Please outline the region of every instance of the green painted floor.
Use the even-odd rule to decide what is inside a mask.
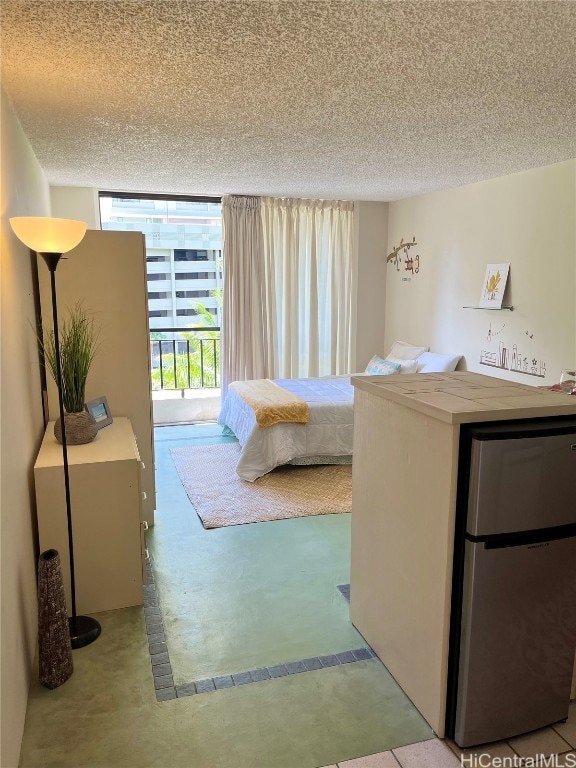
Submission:
[[[36,683],[31,690],[21,760],[22,768],[114,767],[205,768],[314,768],[432,738],[433,733],[378,660],[348,664],[160,703],[155,700],[142,609],[135,608],[99,614],[104,632],[96,644],[74,652],[75,675],[61,688],[49,692]],[[348,620],[348,604],[336,587],[349,581],[349,515],[333,515],[204,530],[181,485],[168,450],[185,444],[223,440],[216,425],[156,429],[157,522],[148,539],[176,685],[197,679],[362,647],[365,643]]]
[[[155,528],[148,539],[176,685],[198,679],[363,647],[365,642],[348,620],[348,604],[336,587],[349,581],[350,515],[317,516],[205,530],[190,504],[176,473],[167,449],[175,444],[165,429],[157,429],[157,461],[160,467],[158,518]]]

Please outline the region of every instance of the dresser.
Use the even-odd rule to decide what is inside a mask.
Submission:
[[[143,604],[143,572],[145,551],[142,506],[144,493],[141,489],[142,463],[130,419],[116,416],[112,424],[99,430],[96,439],[89,444],[68,446],[68,453],[74,548],[77,610],[79,614],[93,613]],[[54,548],[60,555],[68,608],[71,612],[68,542],[62,448],[54,436],[54,422],[49,422],[34,468],[40,552]]]

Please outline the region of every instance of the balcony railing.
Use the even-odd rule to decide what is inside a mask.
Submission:
[[[220,387],[220,327],[216,326],[189,328],[165,328],[151,329],[150,334],[152,390],[162,390],[216,388]]]

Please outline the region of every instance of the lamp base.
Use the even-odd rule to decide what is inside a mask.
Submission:
[[[68,619],[71,643],[72,649],[77,649],[88,645],[95,641],[101,634],[101,626],[98,621],[91,617],[87,616],[77,616],[74,618],[71,617]]]

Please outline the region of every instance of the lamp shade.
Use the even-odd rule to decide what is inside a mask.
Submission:
[[[14,217],[9,219],[12,228],[18,239],[32,250],[41,253],[53,253],[62,254],[68,252],[81,242],[87,229],[87,223],[80,221],[67,219],[44,217]]]

